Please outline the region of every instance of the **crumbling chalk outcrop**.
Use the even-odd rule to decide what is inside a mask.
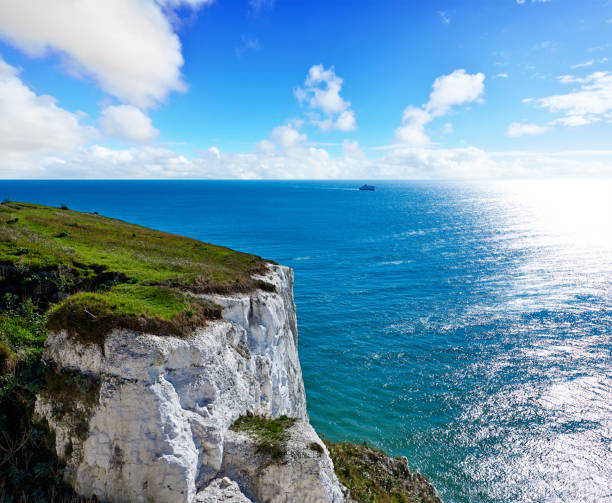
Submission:
[[[293,502],[341,502],[343,495],[327,451],[314,451],[307,446],[320,440],[308,422],[304,389],[297,349],[297,323],[292,291],[294,273],[286,267],[271,264],[264,280],[275,285],[276,292],[255,291],[248,294],[214,296],[213,300],[223,306],[223,319],[210,323],[188,339],[139,333],[117,329],[107,336],[103,347],[93,344],[82,344],[63,331],[49,334],[45,355],[59,369],[75,371],[97,381],[96,396],[63,404],[68,398],[47,393],[39,395],[35,409],[55,433],[57,455],[67,463],[65,479],[80,494],[111,502],[212,502],[216,501]],[[299,419],[291,429],[285,458],[280,461],[271,459],[258,451],[253,440],[229,429],[236,419],[248,412],[274,418],[285,415]]]

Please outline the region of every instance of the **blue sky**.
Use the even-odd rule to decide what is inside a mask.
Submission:
[[[607,0],[371,1],[240,0],[81,0],[0,0],[0,160],[0,178],[508,178],[612,176],[612,2]]]

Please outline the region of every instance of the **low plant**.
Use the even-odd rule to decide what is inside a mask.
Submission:
[[[439,502],[434,491],[430,494],[427,490],[431,487],[423,478],[419,475],[413,475],[418,478],[416,493],[411,486],[412,477],[404,462],[396,458],[391,458],[381,451],[365,443],[361,444],[356,444],[345,442],[334,443],[323,439],[333,462],[336,474],[341,483],[349,489],[351,500],[361,503],[408,503],[412,501],[427,502]],[[424,488],[425,493],[421,493],[421,484]]]
[[[45,424],[38,423],[33,419],[36,396],[45,386],[51,369],[41,359],[47,332],[45,316],[38,312],[37,307],[30,299],[21,300],[9,294],[3,300],[4,309],[0,313],[0,503],[48,502],[68,502],[93,501],[80,499],[63,481],[64,465],[55,454],[55,439]]]
[[[248,414],[239,418],[231,427],[232,430],[245,433],[257,441],[258,451],[265,453],[277,460],[285,456],[285,443],[288,438],[288,429],[295,423],[296,419],[288,417],[284,415],[276,419],[272,419],[257,415]]]

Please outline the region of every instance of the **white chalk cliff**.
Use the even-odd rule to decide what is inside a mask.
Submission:
[[[292,290],[294,273],[287,267],[272,265],[265,281],[275,284],[276,292],[255,291],[251,293],[210,297],[223,307],[223,319],[211,322],[189,339],[140,333],[117,329],[107,336],[103,347],[93,344],[81,344],[64,332],[50,333],[44,356],[62,370],[75,371],[97,383],[95,394],[87,400],[47,392],[39,395],[35,409],[55,433],[57,455],[67,463],[65,479],[79,494],[110,502],[342,502],[344,497],[327,451],[308,421],[304,389],[297,349],[297,323]],[[273,418],[285,415],[299,419],[290,429],[284,458],[276,461],[258,450],[256,442],[245,434],[228,429],[238,418],[248,412]],[[322,452],[309,446],[319,443]]]

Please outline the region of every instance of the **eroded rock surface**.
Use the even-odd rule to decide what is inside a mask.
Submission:
[[[289,268],[273,265],[264,280],[275,285],[276,292],[257,291],[247,294],[213,297],[223,308],[223,320],[212,322],[188,339],[115,330],[107,337],[103,347],[93,344],[81,344],[64,332],[49,334],[45,356],[61,370],[75,370],[100,382],[97,400],[83,416],[87,419],[78,432],[66,415],[57,413],[64,398],[46,392],[38,397],[36,409],[56,433],[58,455],[67,462],[66,479],[79,494],[111,502],[274,501],[342,501],[340,486],[327,453],[310,452],[304,442],[321,442],[308,423],[303,381],[297,351],[297,324],[292,292],[293,274]],[[287,462],[272,466],[256,452],[253,442],[228,429],[236,419],[248,412],[273,418],[283,415],[300,419],[289,441]],[[290,499],[293,485],[301,491],[299,499]]]

